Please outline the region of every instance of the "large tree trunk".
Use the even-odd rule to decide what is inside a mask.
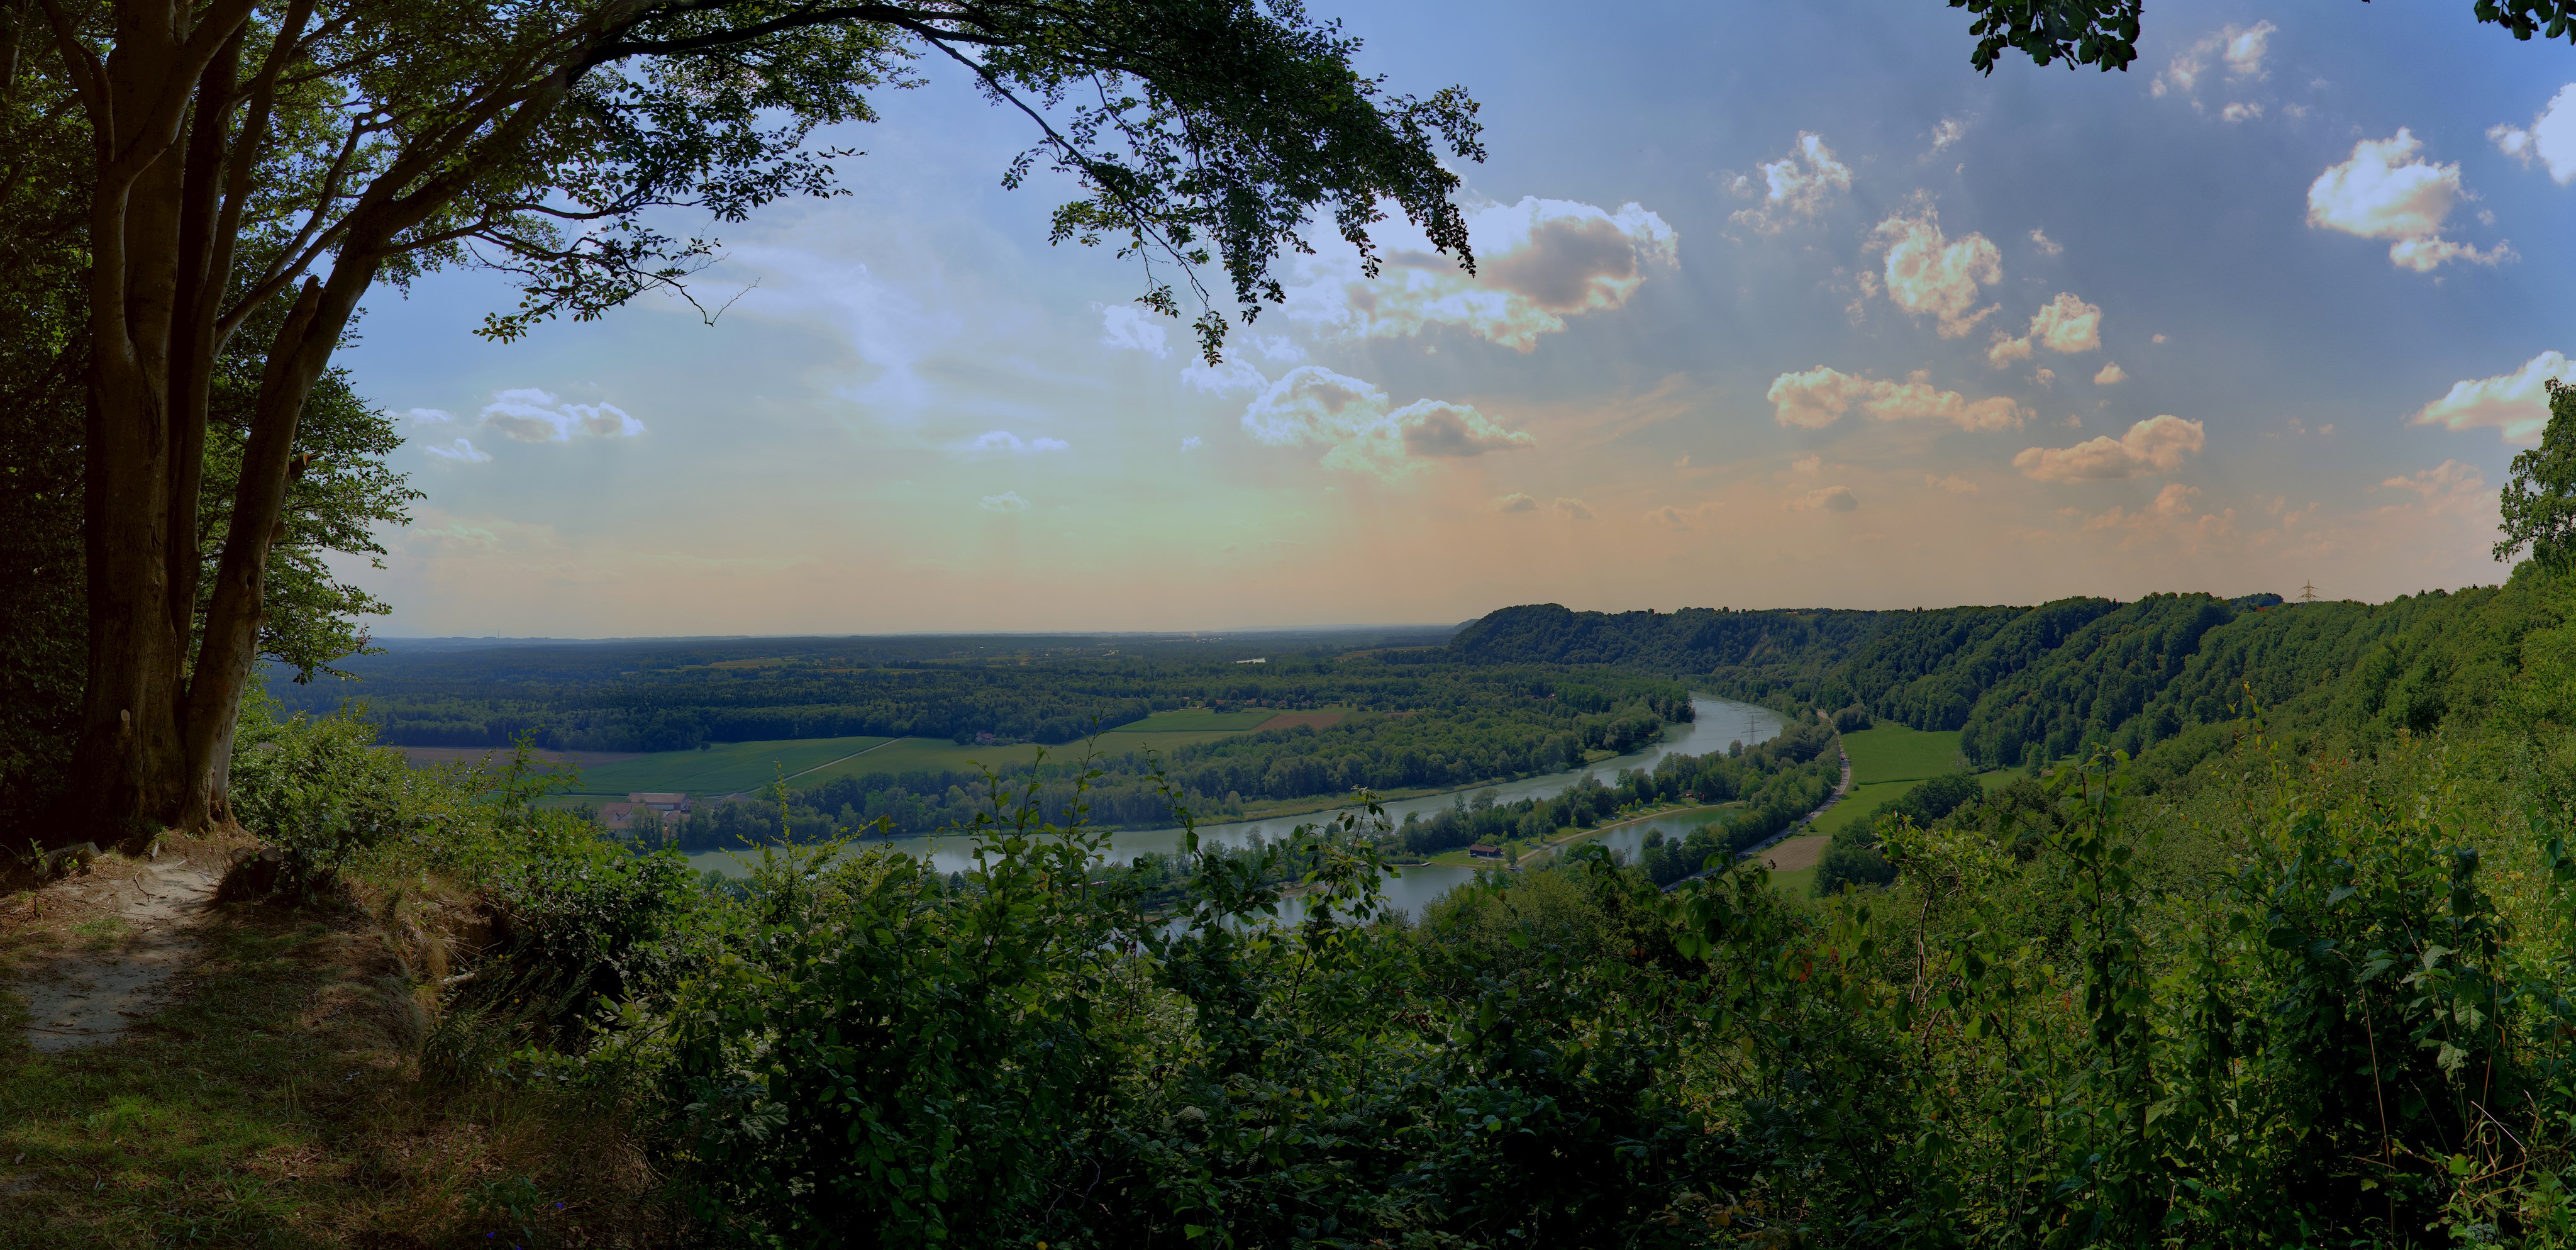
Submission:
[[[241,468],[240,480],[189,691],[185,740],[189,788],[180,813],[192,825],[230,819],[225,784],[239,704],[256,665],[263,609],[265,564],[274,538],[280,529],[300,414],[374,273],[374,264],[345,254],[327,284],[308,279],[270,351]]]
[[[190,790],[187,653],[196,601],[196,518],[213,342],[211,316],[229,280],[230,248],[212,229],[215,179],[246,3],[235,2],[192,31],[187,5],[117,5],[114,50],[102,61],[91,57],[72,31],[56,22],[57,45],[92,117],[98,162],[89,219],[92,268],[88,287],[90,336],[84,530],[89,616],[89,663],[73,769],[74,812],[52,839],[132,844],[182,818]],[[192,95],[208,97],[191,145],[182,146]]]

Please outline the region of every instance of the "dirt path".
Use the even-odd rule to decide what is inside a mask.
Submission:
[[[107,1044],[167,1003],[174,975],[197,955],[200,944],[196,922],[213,900],[221,873],[170,855],[157,862],[105,860],[93,871],[42,890],[40,907],[66,932],[67,946],[23,965],[15,988],[29,1003],[28,1040],[34,1051],[57,1052]]]

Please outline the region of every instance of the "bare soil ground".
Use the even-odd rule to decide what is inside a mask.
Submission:
[[[193,862],[182,854],[167,854],[145,862],[111,857],[48,890],[39,910],[52,912],[59,932],[74,940],[25,962],[17,986],[28,1002],[27,1040],[32,1050],[51,1053],[110,1043],[167,1005],[172,980],[200,954],[198,922],[211,904],[222,875],[216,862]]]
[[[1784,840],[1761,854],[1770,869],[1777,872],[1791,872],[1814,868],[1824,849],[1831,843],[1831,836],[1818,834],[1801,836]]]

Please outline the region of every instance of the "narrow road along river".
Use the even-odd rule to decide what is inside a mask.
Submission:
[[[1780,715],[1770,709],[1715,697],[1693,696],[1694,721],[1667,729],[1664,740],[1634,752],[1573,769],[1494,783],[1496,802],[1552,797],[1592,775],[1609,782],[1622,769],[1650,768],[1667,754],[1698,755],[1724,751],[1730,742],[1758,743],[1776,736],[1785,725]],[[1395,909],[1409,915],[1475,874],[1473,867],[1428,865],[1401,869],[1385,883],[1386,898]],[[1324,822],[1337,813],[1324,811],[1299,816],[1198,826],[1202,841],[1237,846],[1258,835],[1277,838],[1299,824]],[[878,844],[925,856],[943,873],[971,867],[972,839],[952,836],[900,838]],[[1634,855],[1649,830],[1663,828],[1670,835],[1685,832],[1710,818],[1705,813],[1654,818],[1618,828],[1600,840],[1605,846]],[[1181,829],[1120,830],[1112,835],[1109,854],[1120,860],[1151,852],[1178,851]],[[688,857],[695,868],[742,876],[748,870],[740,852],[721,850],[694,852]],[[1399,823],[1411,812],[1431,813],[1453,803],[1451,793],[1384,803],[1386,814]]]

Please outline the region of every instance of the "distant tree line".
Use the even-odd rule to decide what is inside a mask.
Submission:
[[[1644,713],[1601,725],[1588,740],[1499,742],[1472,766],[1507,774],[1596,749],[1626,750],[1687,715],[1688,688],[1664,678],[1455,663],[1438,650],[1277,657],[1260,667],[1191,659],[1058,657],[872,661],[839,656],[834,663],[713,660],[690,648],[617,652],[626,669],[603,664],[584,647],[439,652],[353,663],[360,685],[278,686],[272,692],[289,711],[330,712],[355,694],[388,745],[505,747],[523,734],[545,749],[680,751],[707,743],[869,735],[1062,744],[1175,708],[1300,710],[1331,706],[1369,711],[1456,714],[1535,700],[1589,715],[1643,703]],[[1288,785],[1210,762],[1231,775],[1199,779],[1210,793],[1270,791]],[[1366,785],[1410,785],[1375,764]],[[1450,775],[1427,762],[1394,770],[1409,776]]]

